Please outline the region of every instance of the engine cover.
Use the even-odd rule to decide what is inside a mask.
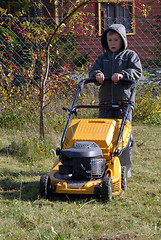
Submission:
[[[97,157],[102,155],[102,151],[98,145],[94,142],[85,141],[81,141],[79,142],[75,142],[72,147],[71,147],[68,149],[63,149],[61,152],[61,156],[63,159],[63,156],[72,158],[74,157],[79,158],[83,157],[87,158],[88,157]]]
[[[95,142],[81,141],[79,142],[75,142],[72,147],[68,149],[64,149],[61,151],[60,158],[62,163],[63,164],[59,166],[59,173],[62,174],[72,174],[72,178],[75,179],[82,179],[99,178],[103,176],[105,170],[106,164],[106,160],[100,157],[104,154],[102,154],[102,150],[100,148]]]

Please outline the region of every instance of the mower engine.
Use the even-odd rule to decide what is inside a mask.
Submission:
[[[95,142],[84,141],[74,142],[73,146],[68,149],[65,149],[61,150],[60,158],[61,160],[62,165],[59,165],[59,174],[64,175],[68,175],[74,179],[97,179],[103,177],[104,174],[106,169],[106,159],[101,158],[102,154],[102,150],[100,148]]]

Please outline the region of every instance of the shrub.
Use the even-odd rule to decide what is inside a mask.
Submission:
[[[37,124],[37,120],[39,119],[38,114],[39,104],[39,100],[36,88],[33,88],[33,86],[29,84],[22,87],[18,86],[18,87],[12,85],[12,82],[5,78],[5,81],[0,82],[0,93],[1,91],[0,98],[1,105],[0,110],[0,127],[11,128],[16,128],[18,129],[27,124],[28,125]]]
[[[134,120],[140,120],[146,123],[155,124],[161,124],[161,87],[160,85],[156,85],[153,83],[149,84],[140,85],[137,87],[136,96],[136,102],[134,114]]]

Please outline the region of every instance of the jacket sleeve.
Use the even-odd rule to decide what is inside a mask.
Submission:
[[[128,67],[127,69],[123,69],[120,73],[122,73],[125,79],[126,78],[128,79],[137,80],[135,81],[139,80],[142,75],[142,68],[141,63],[139,57],[134,51],[130,51],[128,57]]]

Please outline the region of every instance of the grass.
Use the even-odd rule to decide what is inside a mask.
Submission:
[[[48,200],[40,199],[38,193],[38,189],[40,176],[50,170],[56,157],[52,156],[52,147],[55,148],[59,141],[60,137],[51,132],[52,139],[54,146],[48,145],[46,149],[42,148],[38,144],[35,133],[29,133],[14,131],[0,130],[0,195],[0,239],[11,240],[25,239],[30,240],[35,240],[39,239],[46,240],[74,240],[79,239],[83,240],[96,239],[118,239],[157,240],[161,240],[161,188],[160,184],[161,174],[161,166],[160,162],[161,156],[161,126],[145,125],[136,122],[133,126],[135,143],[133,153],[132,178],[129,179],[128,186],[128,190],[113,198],[112,202],[101,202],[99,198],[78,196],[56,196]]]

